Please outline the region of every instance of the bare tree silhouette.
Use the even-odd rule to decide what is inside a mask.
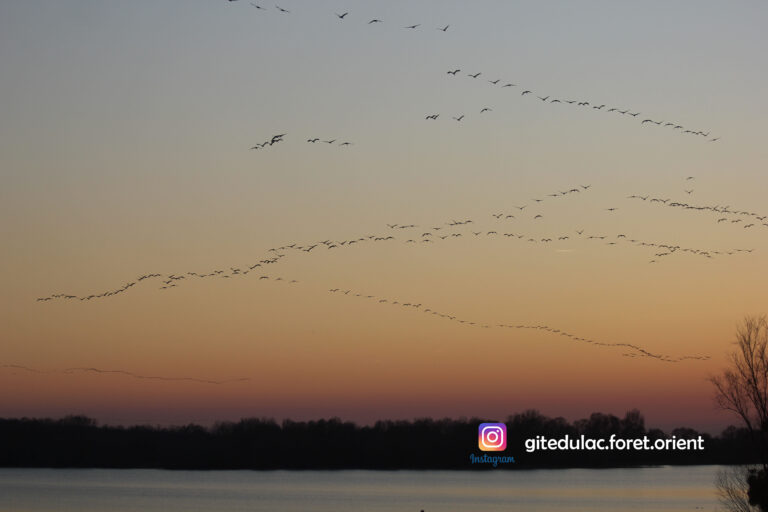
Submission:
[[[724,469],[718,471],[715,482],[718,498],[722,506],[727,510],[733,512],[753,512],[758,509],[749,503],[749,489],[748,478],[750,474],[750,467],[739,465],[737,466],[729,466]]]
[[[721,375],[710,377],[710,382],[715,386],[715,400],[719,407],[737,414],[747,427],[754,447],[757,451],[762,468],[748,470],[742,477],[746,479],[748,504],[759,506],[760,510],[768,511],[768,326],[768,319],[764,316],[747,316],[737,330],[736,349],[730,355],[730,367],[724,370]],[[732,483],[733,475],[720,475],[723,484]],[[742,510],[738,507],[731,510]]]

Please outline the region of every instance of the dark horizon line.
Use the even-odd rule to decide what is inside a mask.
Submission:
[[[336,418],[306,421],[284,420],[279,424],[272,418],[245,418],[237,422],[219,422],[208,428],[193,424],[169,428],[146,426],[98,426],[96,421],[85,416],[68,416],[61,419],[0,419],[0,467],[112,468],[205,469],[466,469],[474,467],[470,462],[470,454],[482,454],[478,445],[478,426],[489,421],[481,418],[396,420],[381,420],[370,426],[361,426]],[[507,450],[490,455],[510,455],[516,461],[504,469],[558,467],[620,467],[677,464],[747,464],[756,462],[751,437],[745,428],[728,427],[718,436],[700,433],[691,428],[679,427],[668,434],[657,428],[646,429],[643,415],[635,408],[620,418],[610,414],[596,413],[571,423],[561,417],[549,418],[532,409],[507,417]],[[541,435],[551,439],[568,436],[572,439],[582,435],[593,439],[615,437],[627,439],[703,439],[704,449],[688,451],[668,450],[644,451],[550,451],[526,452],[526,441]]]
[[[594,415],[601,415],[618,418],[615,414],[594,411],[586,415],[571,415],[572,421],[562,415],[549,416],[536,408],[529,408],[503,415],[489,416],[460,414],[455,416],[445,415],[417,415],[368,418],[361,420],[346,419],[338,414],[313,417],[306,419],[295,419],[287,416],[265,415],[233,415],[228,418],[217,419],[199,415],[188,421],[141,421],[114,421],[98,419],[98,416],[114,417],[114,414],[90,414],[83,412],[64,413],[53,416],[38,416],[28,415],[6,416],[0,415],[0,421],[35,421],[62,422],[81,418],[96,427],[119,428],[127,429],[134,428],[150,428],[160,430],[171,430],[193,426],[209,431],[220,425],[252,421],[271,422],[279,426],[286,423],[295,424],[307,424],[321,422],[335,422],[361,428],[371,428],[380,423],[395,423],[438,422],[443,421],[473,423],[494,422],[509,422],[516,416],[533,413],[547,419],[559,420],[569,424],[587,420]],[[702,427],[694,427],[687,425],[676,425],[675,422],[663,421],[664,427],[649,427],[649,430],[658,430],[664,432],[680,429],[689,429],[714,438],[731,429],[742,429],[737,421],[721,422],[704,421],[699,423]],[[645,417],[636,407],[628,409],[625,414],[634,411]],[[127,416],[117,414],[118,418]]]
[[[396,424],[430,422],[452,422],[473,424],[487,422],[511,422],[515,417],[532,414],[548,420],[561,421],[570,424],[589,420],[590,417],[597,415],[621,419],[614,414],[595,411],[582,418],[575,419],[570,421],[562,415],[548,416],[536,408],[528,408],[521,411],[494,417],[478,415],[439,416],[417,415],[406,418],[396,417],[381,417],[374,420],[360,421],[344,419],[338,415],[320,416],[308,419],[296,419],[271,415],[243,415],[236,419],[216,419],[204,421],[195,420],[176,422],[153,422],[149,421],[121,422],[103,421],[90,414],[79,412],[68,413],[57,416],[0,416],[0,421],[32,421],[66,423],[81,423],[100,428],[150,428],[160,430],[171,430],[193,426],[208,430],[212,430],[221,425],[255,421],[282,426],[288,424],[312,424],[321,422],[351,425],[357,428],[371,428],[381,423]],[[670,431],[681,429],[689,429],[705,435],[716,437],[711,430],[705,430],[683,425],[666,428],[650,427],[649,430]],[[720,429],[720,433],[732,429],[742,428],[734,423],[730,423]],[[636,412],[644,419],[644,415],[636,408],[630,408],[624,414]]]

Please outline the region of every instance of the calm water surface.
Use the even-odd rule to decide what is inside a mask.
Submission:
[[[717,504],[713,482],[718,466],[694,466],[599,470],[463,471],[303,471],[217,471],[0,469],[0,512],[74,511],[154,512],[315,511],[322,512],[373,511],[477,512],[514,510],[538,512],[571,511],[667,511],[716,510]]]

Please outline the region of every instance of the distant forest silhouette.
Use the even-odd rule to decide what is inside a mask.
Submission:
[[[220,469],[461,469],[488,467],[470,464],[469,453],[481,455],[478,446],[478,425],[487,419],[420,419],[412,421],[379,421],[371,426],[361,426],[335,418],[304,422],[249,418],[236,422],[220,422],[209,428],[193,424],[176,427],[131,426],[99,426],[95,420],[84,416],[69,416],[62,419],[0,419],[0,467]],[[608,467],[675,464],[742,464],[758,462],[746,429],[728,427],[718,436],[703,434],[705,451],[540,451],[526,453],[524,440],[540,435],[556,438],[566,435],[608,438],[612,434],[628,439],[646,435],[650,438],[697,438],[700,433],[688,428],[678,428],[666,433],[658,429],[646,430],[643,416],[636,410],[629,411],[623,418],[601,413],[570,423],[563,418],[548,418],[533,409],[507,418],[508,442],[507,451],[488,454],[513,456],[517,463],[499,466],[507,469],[575,467]]]

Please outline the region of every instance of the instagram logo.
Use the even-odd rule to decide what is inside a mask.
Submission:
[[[483,423],[479,425],[478,432],[478,445],[480,450],[485,451],[502,451],[506,450],[507,442],[507,434],[506,425],[503,423]]]

